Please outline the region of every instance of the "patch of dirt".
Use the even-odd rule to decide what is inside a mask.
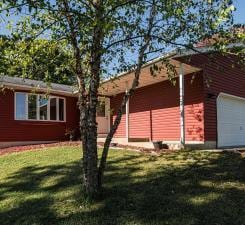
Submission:
[[[34,150],[43,150],[49,147],[54,147],[71,146],[77,146],[81,145],[81,142],[70,142],[66,141],[68,142],[61,142],[45,144],[27,145],[21,146],[17,146],[4,148],[0,149],[0,155],[3,155],[16,152],[20,152]]]

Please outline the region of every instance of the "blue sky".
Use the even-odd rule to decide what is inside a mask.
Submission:
[[[235,23],[245,23],[245,0],[234,0],[234,4],[236,8],[236,10],[234,16]]]

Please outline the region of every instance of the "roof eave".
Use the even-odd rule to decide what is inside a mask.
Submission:
[[[165,58],[170,58],[174,59],[178,61],[178,59],[176,58],[193,55],[206,53],[210,52],[215,51],[215,48],[211,46],[207,46],[205,47],[201,47],[197,48],[197,47],[192,50],[190,49],[182,49],[174,50],[168,53],[149,61],[144,64],[142,68],[143,68],[158,62]],[[134,71],[134,69],[127,71],[121,73],[117,75],[113,78],[109,78],[102,82],[101,86],[102,85],[108,82],[111,82]],[[243,43],[236,43],[228,45],[228,48],[241,47],[245,46],[244,45]]]
[[[36,92],[41,92],[54,94],[58,94],[58,95],[74,97],[76,96],[76,93],[74,92],[69,92],[61,90],[57,90],[50,88],[31,87],[31,86],[20,84],[16,84],[5,82],[3,82],[1,83],[4,88],[11,88],[17,90],[31,91]]]

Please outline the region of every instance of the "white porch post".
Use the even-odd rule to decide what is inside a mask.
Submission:
[[[128,140],[129,136],[129,99],[126,104],[126,137]],[[126,91],[125,91],[127,95],[128,91],[128,82],[125,83],[126,87]]]
[[[110,97],[108,97],[107,100],[107,110],[108,124],[108,134],[110,132],[111,126],[111,112],[110,101]]]
[[[180,63],[179,79],[179,83],[180,101],[180,135],[181,133],[180,140],[181,148],[184,148],[185,142],[185,111],[184,104],[185,106],[184,97],[185,97],[184,94],[185,87],[184,86],[184,76],[183,65],[184,64]]]

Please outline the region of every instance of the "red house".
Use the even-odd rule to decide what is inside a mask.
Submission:
[[[140,84],[134,95],[130,98],[113,142],[129,145],[152,147],[152,141],[162,141],[172,148],[179,148],[183,146],[188,146],[196,148],[219,148],[235,146],[245,146],[245,77],[244,68],[238,65],[233,65],[234,61],[217,53],[213,54],[211,60],[209,51],[205,47],[202,53],[190,52],[173,52],[168,55],[172,63],[176,65],[178,76],[173,78],[173,82],[169,81],[165,67],[156,77],[151,76],[149,68],[153,64],[161,64],[161,57],[146,64],[141,72]],[[1,83],[8,88],[0,94],[0,145],[43,142],[64,140],[69,137],[65,136],[66,130],[78,130],[79,113],[77,107],[77,100],[72,87],[54,84],[49,88],[42,82],[4,77]],[[98,125],[99,141],[103,141],[115,117],[122,98],[125,92],[130,86],[134,76],[134,72],[126,72],[111,80],[105,81],[101,86],[100,93],[102,97],[97,119]],[[50,94],[48,98],[42,95],[49,89]],[[33,87],[37,87],[35,93],[32,95]]]
[[[65,140],[69,137],[65,134],[69,131],[78,129],[79,113],[77,106],[77,100],[72,87],[64,85],[53,84],[49,87],[43,82],[26,79],[4,76],[0,78],[0,86],[2,86],[0,94],[0,147],[15,145],[45,143]]]

